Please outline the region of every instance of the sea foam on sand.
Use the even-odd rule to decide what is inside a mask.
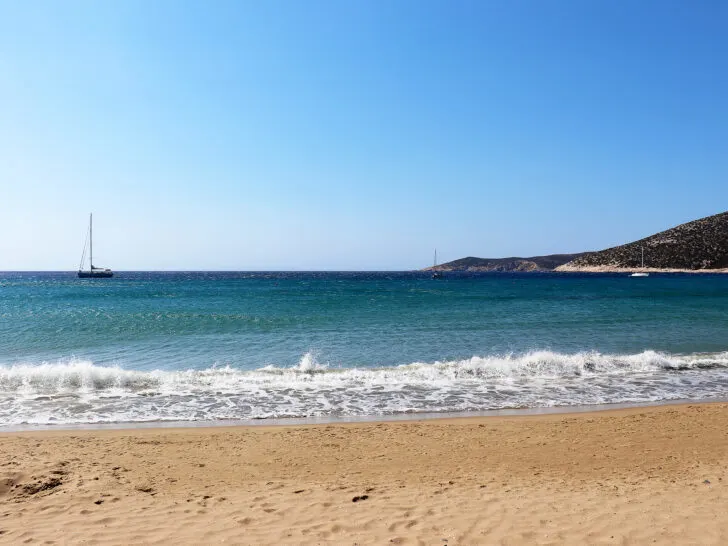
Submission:
[[[646,408],[568,415],[431,420],[416,422],[263,427],[11,433],[0,434],[0,543],[192,544],[461,544],[725,544],[728,533],[725,505],[728,500],[728,404],[705,404]]]

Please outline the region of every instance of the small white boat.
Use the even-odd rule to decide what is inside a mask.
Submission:
[[[644,272],[635,272],[630,275],[630,277],[648,277],[650,273]],[[641,247],[641,268],[644,268],[644,247]]]

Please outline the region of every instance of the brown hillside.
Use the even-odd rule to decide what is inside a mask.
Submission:
[[[641,264],[641,249],[644,248],[644,267],[649,268],[682,269],[696,270],[703,269],[719,269],[728,267],[728,211],[689,222],[631,243],[580,256],[563,266],[565,270],[583,267],[596,267],[639,268]]]

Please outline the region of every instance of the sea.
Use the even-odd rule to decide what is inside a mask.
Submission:
[[[728,276],[704,274],[654,274],[646,278],[632,278],[625,274],[491,273],[446,273],[442,280],[421,272],[119,272],[113,279],[77,279],[75,273],[5,273],[0,273],[0,429],[111,424],[269,422],[282,419],[355,419],[455,413],[464,414],[510,409],[538,409],[722,399],[728,398]]]

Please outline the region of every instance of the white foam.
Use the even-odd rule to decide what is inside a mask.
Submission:
[[[612,355],[593,352],[562,354],[549,351],[537,351],[519,355],[477,356],[463,360],[427,363],[419,362],[393,367],[332,368],[319,362],[313,353],[305,353],[296,367],[269,366],[247,371],[225,366],[204,369],[137,371],[114,366],[98,366],[87,360],[74,359],[55,363],[0,365],[0,426],[27,423],[89,423],[161,420],[197,420],[311,416],[320,415],[372,415],[424,411],[465,411],[517,407],[650,401],[728,395],[728,353],[677,355],[648,351],[631,355]]]

